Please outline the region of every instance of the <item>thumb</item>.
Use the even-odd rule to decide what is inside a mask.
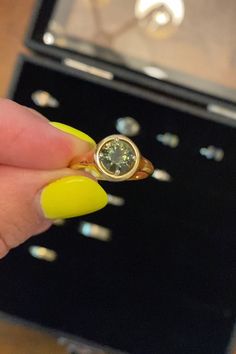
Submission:
[[[1,195],[0,204],[0,258],[6,255],[10,249],[18,246],[30,237],[46,230],[51,226],[53,219],[74,217],[90,213],[100,209],[106,205],[107,201],[107,196],[105,192],[98,183],[85,173],[77,173],[71,169],[49,170],[36,170],[24,169],[13,167],[0,166],[0,191]]]

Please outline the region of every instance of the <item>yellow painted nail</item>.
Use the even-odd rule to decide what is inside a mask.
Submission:
[[[93,146],[97,145],[96,144],[96,142],[89,136],[83,132],[77,129],[65,124],[58,122],[50,122],[51,125],[60,130],[67,133],[72,135],[91,144]]]
[[[107,204],[108,199],[106,193],[98,183],[87,177],[81,176],[67,176],[51,183],[44,188],[41,194],[41,207],[46,218],[53,219],[62,219],[84,215],[94,212],[102,208]]]

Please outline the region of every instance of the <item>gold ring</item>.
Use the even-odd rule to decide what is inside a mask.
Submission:
[[[90,173],[95,177],[100,180],[113,181],[138,180],[146,178],[153,173],[154,169],[152,163],[141,155],[139,150],[132,140],[122,135],[110,135],[98,143],[95,151],[91,151],[79,161],[73,161],[70,166],[72,169],[80,169]]]

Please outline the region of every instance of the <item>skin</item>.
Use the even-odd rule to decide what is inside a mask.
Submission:
[[[45,186],[54,181],[65,176],[86,175],[84,172],[77,172],[67,167],[75,157],[82,156],[87,153],[93,148],[90,143],[66,133],[50,125],[47,119],[35,111],[17,104],[7,99],[0,99],[0,210],[0,259],[8,253],[10,249],[16,247],[33,235],[43,232],[51,226],[52,222],[45,217],[40,204],[40,198],[41,192]]]

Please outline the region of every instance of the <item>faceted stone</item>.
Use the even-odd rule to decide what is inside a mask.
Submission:
[[[121,176],[125,174],[131,170],[135,164],[136,156],[135,152],[132,146],[127,142],[123,140],[117,138],[108,142],[104,144],[100,151],[99,156],[99,160],[104,169],[109,173],[113,174],[117,176]]]

